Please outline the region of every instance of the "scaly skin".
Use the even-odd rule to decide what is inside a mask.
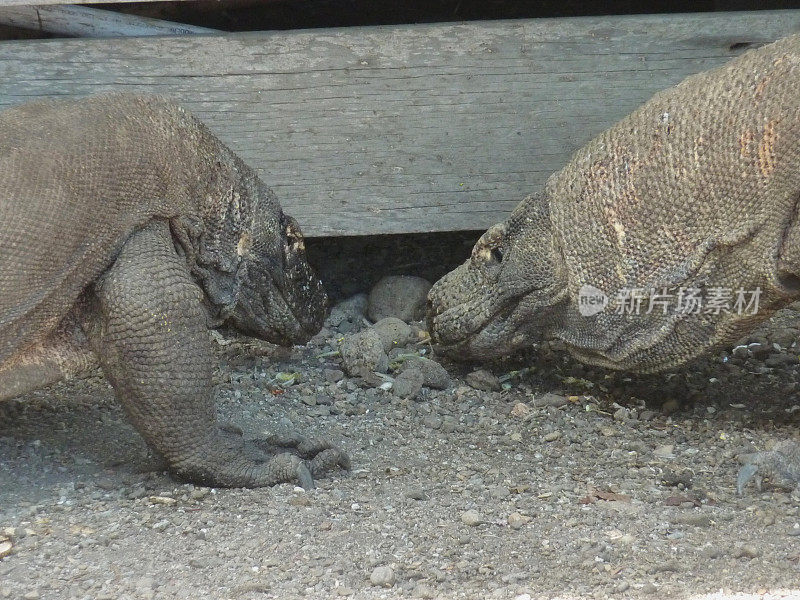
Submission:
[[[663,92],[576,152],[564,169],[550,177],[541,192],[522,201],[506,222],[493,227],[478,241],[469,260],[434,285],[429,294],[429,325],[435,342],[456,358],[490,359],[547,339],[562,339],[572,354],[587,363],[637,372],[653,372],[677,367],[698,355],[735,340],[800,295],[800,229],[797,225],[800,189],[800,35],[746,53],[718,69],[698,74]],[[647,313],[617,315],[615,299],[629,289],[678,291],[682,287],[709,291],[713,288],[761,292],[758,311],[688,312],[676,299]],[[610,305],[595,315],[580,314],[579,303],[583,286],[594,286],[609,297]]]
[[[212,395],[212,351],[207,327],[227,321],[248,334],[281,344],[303,343],[321,328],[328,299],[305,259],[302,235],[295,221],[284,215],[273,194],[244,163],[183,109],[160,98],[115,95],[72,101],[29,104],[0,113],[0,305],[0,401],[88,370],[99,362],[130,419],[152,449],[163,456],[175,477],[207,485],[259,487],[294,480],[309,488],[324,470],[349,464],[346,456],[325,442],[290,441],[296,452],[259,456],[217,425]]]

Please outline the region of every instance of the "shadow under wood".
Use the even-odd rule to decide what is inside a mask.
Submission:
[[[413,275],[425,278],[432,283],[465,261],[469,256],[473,246],[483,231],[455,232],[324,238],[314,238],[306,240],[308,259],[322,279],[333,304],[355,294],[369,291],[374,284],[384,276],[395,275]]]

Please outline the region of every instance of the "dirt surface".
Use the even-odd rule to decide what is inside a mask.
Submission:
[[[443,362],[455,379],[446,391],[427,388],[402,399],[388,385],[413,353],[431,353],[415,328],[416,340],[388,353],[394,371],[376,379],[346,377],[336,353],[341,339],[366,326],[358,314],[342,319],[342,311],[309,346],[287,350],[239,338],[221,341],[217,393],[220,417],[251,433],[294,430],[328,437],[350,452],[354,470],[323,479],[311,493],[290,485],[254,490],[211,490],[172,482],[119,411],[107,384],[100,378],[61,385],[4,405],[0,419],[0,554],[10,545],[10,554],[0,561],[0,599],[291,598],[661,598],[800,597],[800,509],[791,489],[766,480],[760,493],[751,481],[740,498],[735,489],[740,454],[770,448],[776,441],[798,438],[798,367],[797,313],[786,311],[748,341],[754,345],[695,363],[683,372],[642,378],[585,367],[567,358],[554,343],[527,356],[482,367],[491,372],[471,373],[472,367]],[[414,377],[404,377],[404,389],[414,391]]]

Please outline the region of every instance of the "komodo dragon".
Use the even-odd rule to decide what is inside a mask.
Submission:
[[[321,328],[327,302],[321,283],[306,262],[302,235],[296,222],[283,213],[274,195],[239,158],[184,109],[162,98],[111,94],[87,99],[31,103],[0,112],[0,401],[91,370],[99,363],[134,426],[177,478],[212,486],[255,487],[295,480],[311,488],[314,476],[337,465],[347,466],[347,456],[325,442],[290,436],[286,443],[295,450],[267,458],[217,424],[212,394],[212,350],[208,327],[228,322],[248,335],[283,344],[303,343]]]
[[[455,357],[487,358],[505,354],[545,339],[561,339],[573,356],[589,364],[638,372],[656,372],[675,367],[700,354],[733,341],[800,295],[800,99],[800,36],[795,35],[738,56],[721,67],[689,77],[674,88],[663,91],[575,153],[564,168],[549,178],[541,192],[523,199],[506,222],[491,227],[475,245],[470,259],[436,283],[429,294],[429,324],[435,342]]]

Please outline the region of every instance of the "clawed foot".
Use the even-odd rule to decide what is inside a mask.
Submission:
[[[338,467],[346,470],[350,470],[350,460],[347,454],[323,438],[307,438],[295,432],[288,434],[272,434],[263,439],[252,440],[254,444],[262,451],[267,454],[274,455],[269,464],[274,465],[276,469],[284,469],[288,477],[285,482],[298,481],[304,489],[314,489],[314,479],[322,477],[325,473]]]
[[[319,438],[306,438],[300,434],[269,435],[262,439],[244,439],[240,429],[230,426],[221,426],[215,439],[204,447],[203,451],[195,453],[191,459],[173,467],[173,474],[181,479],[195,482],[214,487],[262,487],[285,483],[297,483],[305,489],[315,488],[314,480],[336,468],[350,469],[350,461],[348,455],[326,440]]]

